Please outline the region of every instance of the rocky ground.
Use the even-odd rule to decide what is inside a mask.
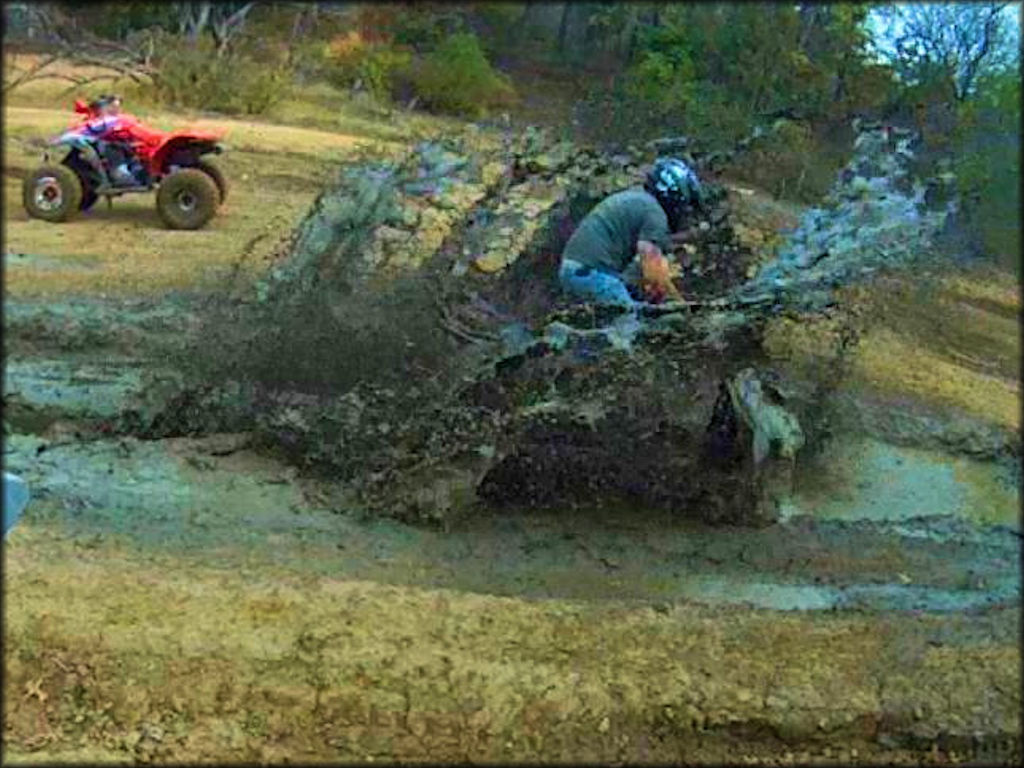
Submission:
[[[559,485],[543,504],[465,505],[450,467],[427,464],[424,477],[450,479],[417,503],[444,526],[409,525],[376,513],[371,503],[410,499],[385,478],[357,493],[270,456],[260,446],[282,421],[279,409],[249,432],[141,439],[119,418],[159,382],[175,380],[169,353],[202,322],[202,297],[186,293],[115,300],[83,296],[56,302],[5,296],[5,467],[27,477],[33,505],[5,544],[5,753],[8,761],[184,761],[212,759],[351,761],[386,760],[821,763],[1016,762],[1020,759],[1018,297],[990,271],[939,269],[828,289],[828,307],[798,306],[765,317],[756,348],[738,353],[731,330],[695,310],[683,326],[662,320],[668,343],[621,328],[620,342],[651,362],[619,369],[585,359],[560,380],[556,369],[589,328],[570,312],[562,337],[517,275],[536,268],[560,237],[559,223],[634,171],[635,161],[540,147],[510,147],[478,135],[505,164],[456,170],[459,146],[435,155],[386,223],[373,220],[377,245],[366,251],[369,275],[425,263],[440,251],[443,264],[503,312],[520,311],[525,334],[498,336],[488,366],[542,341],[547,349],[508,375],[517,428],[463,465],[505,502],[524,475],[524,447],[571,435],[574,455],[590,444],[598,458],[647,444],[673,452],[662,477],[623,474],[641,493],[602,506]],[[693,463],[725,381],[750,365],[797,417],[807,438],[775,494],[774,515],[755,526],[709,513],[712,496],[681,493],[707,468]],[[829,255],[800,266],[791,249],[812,218],[750,189],[721,187],[726,216],[679,238],[687,298],[756,297],[779,257],[806,296],[829,282]],[[598,439],[626,425],[621,407],[643,414],[664,386],[631,377],[691,355],[700,361],[699,375],[677,370],[675,380],[696,383],[629,424],[684,412],[655,436],[626,432],[614,452]],[[307,261],[329,270],[340,239],[321,234],[337,195],[327,192],[295,239]],[[492,333],[495,326],[459,310],[447,322],[470,335]],[[267,287],[272,292],[310,274],[289,263]],[[665,504],[641,491],[660,485],[681,492]],[[494,435],[470,424],[465,437],[478,449]],[[806,383],[827,394],[828,407],[816,413]],[[842,208],[839,216],[871,216],[871,205]],[[836,362],[838,344],[855,331],[847,356]],[[616,370],[602,390],[588,380]]]

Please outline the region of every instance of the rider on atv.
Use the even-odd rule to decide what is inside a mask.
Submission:
[[[205,159],[206,155],[221,153],[224,130],[192,129],[165,131],[149,128],[133,116],[121,112],[119,97],[103,96],[88,104],[80,99],[75,101],[74,110],[80,119],[61,135],[50,140],[42,165],[25,177],[22,186],[23,205],[30,216],[53,222],[67,221],[79,212],[89,210],[102,195],[110,200],[123,194],[157,192],[157,210],[166,224],[173,229],[196,229],[204,226],[222,205],[226,194],[227,182],[219,168]],[[66,149],[66,154],[55,163],[50,157],[50,153]]]
[[[102,95],[88,105],[89,112],[86,118],[85,135],[94,142],[96,152],[110,170],[102,175],[106,176],[113,186],[134,186],[140,183],[137,172],[140,168],[130,143],[126,138],[135,119],[121,113],[121,98],[116,95]]]

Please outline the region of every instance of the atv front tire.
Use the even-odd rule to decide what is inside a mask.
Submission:
[[[217,185],[207,173],[196,168],[185,168],[174,172],[161,182],[157,195],[157,207],[159,215],[167,226],[173,229],[195,230],[202,227],[213,217],[219,205],[220,195]]]
[[[73,217],[80,209],[83,198],[83,189],[80,177],[71,169],[62,165],[42,166],[23,181],[23,205],[29,216],[51,222],[63,222]]]
[[[98,199],[95,189],[96,184],[93,180],[95,172],[88,164],[79,157],[68,157],[61,164],[75,172],[79,179],[83,189],[82,199],[79,208],[82,211],[88,211],[94,206]]]
[[[196,168],[204,172],[212,178],[218,188],[219,194],[219,204],[223,205],[227,197],[229,188],[227,180],[222,171],[218,166],[208,161],[200,160],[196,164]]]

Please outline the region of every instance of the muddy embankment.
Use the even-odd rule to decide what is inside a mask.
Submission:
[[[254,449],[282,421],[276,412],[248,433],[149,439],[118,433],[118,412],[139,406],[138,391],[174,379],[154,350],[173,347],[191,326],[189,297],[118,304],[87,299],[63,305],[5,304],[5,468],[27,477],[33,505],[5,546],[5,751],[10,759],[182,760],[224,758],[364,761],[368,759],[824,762],[1016,761],[1020,755],[1018,442],[1002,422],[908,398],[893,420],[893,393],[855,385],[857,344],[827,390],[818,385],[821,367],[796,345],[773,343],[731,358],[729,331],[694,312],[683,317],[699,334],[676,336],[679,319],[661,320],[656,334],[621,325],[619,337],[580,336],[571,311],[553,323],[539,311],[520,333],[501,336],[492,356],[522,359],[496,387],[470,387],[505,404],[521,427],[501,434],[467,434],[466,445],[493,445],[459,467],[510,491],[523,489],[523,459],[553,438],[589,448],[597,465],[613,453],[678,443],[702,451],[722,383],[752,366],[780,404],[798,416],[807,440],[771,488],[773,518],[726,523],[694,505],[714,502],[687,455],[665,457],[666,478],[640,476],[644,488],[663,484],[673,495],[595,505],[582,467],[536,505],[448,507],[433,515],[447,527],[412,526],[374,513],[373,501],[423,508],[398,478],[357,489],[311,477]],[[731,280],[752,278],[735,296],[756,298],[757,262],[774,281],[772,231],[757,219],[770,204],[733,191],[728,218],[692,232],[689,271],[702,266],[708,237],[735,253],[747,243],[743,264],[726,279],[692,283],[714,299]],[[472,265],[494,251],[490,238],[516,239],[512,218],[479,216],[475,242],[441,235],[460,279],[515,274],[517,260],[492,273]],[[671,356],[674,342],[684,363],[696,354],[719,361],[666,383],[632,379]],[[655,434],[612,432],[625,424],[612,395],[624,380],[642,389],[628,403]],[[450,228],[458,219],[440,191],[415,219]],[[489,303],[522,306],[532,298],[501,277]],[[772,329],[834,308],[800,306],[767,317]],[[481,336],[495,329],[466,313],[447,320]],[[819,271],[801,296],[837,297]],[[753,436],[738,427],[740,465],[749,471]],[[536,153],[533,184],[560,183]],[[380,253],[401,252],[398,235],[384,231]],[[438,465],[433,476],[449,475],[451,489],[468,476]],[[521,246],[524,262],[536,265],[545,248]],[[807,407],[826,392],[830,408]],[[498,211],[515,195],[492,198]],[[625,354],[618,368],[601,362]],[[442,444],[438,456],[461,456]]]

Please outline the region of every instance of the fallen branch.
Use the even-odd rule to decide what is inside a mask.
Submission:
[[[695,301],[672,301],[659,304],[645,304],[640,307],[640,314],[646,316],[653,317],[685,311],[701,310],[724,311],[734,309],[773,304],[778,302],[778,296],[760,295],[753,297],[721,297],[709,300]]]
[[[497,340],[496,336],[466,328],[453,317],[451,311],[442,301],[440,297],[435,296],[434,303],[439,315],[439,323],[442,329],[454,336],[469,343],[489,343]]]

